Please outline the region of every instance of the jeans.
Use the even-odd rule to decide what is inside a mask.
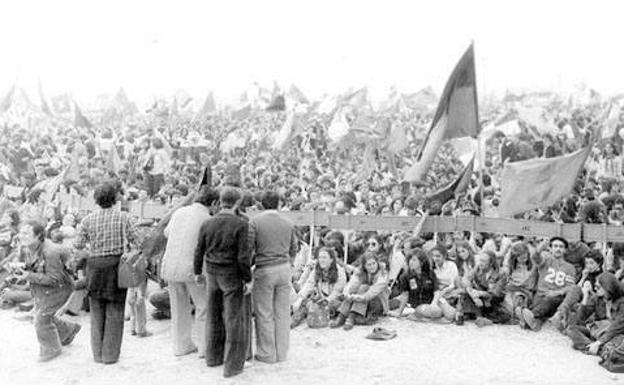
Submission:
[[[551,297],[548,297],[542,294],[537,294],[534,298],[532,303],[531,310],[535,318],[538,319],[543,320],[553,316],[564,299],[563,295]]]
[[[168,289],[170,298],[171,310],[171,323],[173,339],[174,355],[183,355],[189,353],[197,347],[199,352],[200,357],[205,356],[206,348],[206,334],[207,300],[207,294],[205,289],[192,282],[169,282]],[[192,342],[192,309],[191,298],[195,307],[195,325],[197,332],[197,345]]]
[[[206,353],[205,358],[208,366],[218,366],[224,363],[224,376],[231,376],[242,372],[247,352],[248,340],[250,331],[245,321],[243,297],[243,282],[239,275],[226,275],[208,274],[206,282],[207,300],[206,341]]]
[[[128,299],[127,299],[130,310],[132,330],[139,334],[146,332],[146,302],[147,280],[137,287],[128,289]]]
[[[95,362],[111,363],[117,362],[119,358],[121,345],[123,336],[125,302],[115,302],[104,299],[90,297],[90,304],[91,330],[91,344],[93,356]]]
[[[254,271],[253,302],[255,315],[257,358],[262,362],[272,363],[286,360],[289,347],[289,339],[291,318],[290,313],[291,271],[291,264],[285,263],[278,265],[258,268]]]
[[[38,341],[40,346],[40,357],[45,358],[56,354],[61,350],[61,346],[67,344],[66,340],[79,325],[75,323],[66,321],[56,316],[54,311],[47,309],[43,310],[35,307],[34,324]],[[69,297],[69,292],[66,297]]]

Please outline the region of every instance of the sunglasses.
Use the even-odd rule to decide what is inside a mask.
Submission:
[[[376,242],[368,242],[367,245],[370,246],[376,246],[379,244]]]

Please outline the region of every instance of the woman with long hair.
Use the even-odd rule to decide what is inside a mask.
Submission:
[[[425,252],[420,249],[408,257],[408,268],[400,274],[397,283],[401,294],[396,298],[399,302],[398,309],[388,313],[392,316],[400,317],[407,305],[414,309],[414,313],[416,317],[429,318],[440,318],[442,315],[442,310],[436,305],[431,304],[438,288],[437,279]]]
[[[476,318],[478,326],[483,326],[495,323],[507,323],[511,318],[510,312],[506,311],[503,305],[504,295],[504,291],[507,279],[503,271],[501,271],[494,252],[488,251],[482,251],[478,256],[478,263],[476,267],[465,279],[466,293],[461,296],[459,302],[458,307],[460,306],[465,317],[467,315]]]
[[[523,242],[518,242],[513,244],[502,267],[508,278],[506,286],[505,303],[506,308],[512,312],[515,307],[522,306],[526,306],[531,297],[531,291],[526,282],[529,278],[533,265],[530,256],[530,248]]]
[[[308,304],[313,303],[319,304],[324,303],[329,307],[330,315],[336,313],[340,304],[339,298],[346,284],[346,275],[344,270],[337,262],[337,255],[334,249],[329,247],[321,247],[316,254],[316,262],[313,270],[299,292],[293,306],[293,320],[291,324],[291,329],[299,325],[306,317],[308,313]]]
[[[343,291],[344,299],[338,310],[339,313],[336,319],[330,323],[330,327],[335,328],[344,325],[344,330],[351,330],[356,323],[361,324],[370,324],[379,316],[387,313],[388,307],[389,290],[386,272],[376,255],[370,252],[366,252],[361,259],[361,265],[351,278]]]
[[[599,352],[601,347],[618,335],[624,334],[624,294],[624,290],[615,276],[611,273],[603,273],[598,276],[594,291],[589,284],[582,286],[583,296],[580,307],[567,330],[567,334],[573,342],[573,348],[595,355]]]
[[[438,290],[431,304],[437,305],[442,310],[444,317],[448,320],[454,320],[456,313],[454,305],[457,299],[453,294],[456,288],[456,283],[459,276],[458,270],[456,265],[453,261],[449,260],[446,247],[437,245],[428,251],[428,257],[432,263],[433,268],[435,273],[438,285]]]

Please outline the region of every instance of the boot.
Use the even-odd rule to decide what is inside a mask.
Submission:
[[[345,324],[345,317],[343,314],[339,313],[337,317],[329,323],[330,328],[337,328]]]

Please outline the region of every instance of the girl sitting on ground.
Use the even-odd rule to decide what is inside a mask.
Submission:
[[[506,288],[505,301],[504,301],[506,309],[512,312],[515,307],[522,306],[527,306],[528,302],[531,297],[531,293],[529,288],[526,284],[527,279],[529,279],[532,266],[530,255],[530,251],[527,245],[521,241],[513,244],[503,265],[503,269],[508,277]]]
[[[594,291],[588,283],[582,287],[583,295],[580,308],[577,313],[572,316],[570,324],[567,329],[567,334],[573,342],[573,348],[595,355],[599,353],[600,348],[616,336],[624,333],[624,291],[617,279],[612,273],[603,273],[598,276]]]
[[[437,288],[437,280],[426,255],[422,249],[410,254],[408,258],[408,269],[402,272],[399,277],[397,282],[397,286],[401,294],[390,302],[398,302],[398,309],[389,312],[389,316],[400,317],[407,305],[414,309],[415,317],[422,318],[440,318],[442,315],[442,310],[436,305],[431,305]],[[390,303],[391,308],[395,307]]]
[[[377,317],[387,313],[389,293],[387,274],[384,267],[379,261],[377,255],[367,251],[361,258],[361,264],[349,281],[343,292],[344,299],[338,310],[339,312],[337,318],[330,323],[330,327],[335,328],[344,325],[344,330],[351,330],[355,324],[370,324],[375,322]]]
[[[297,326],[307,317],[308,304],[313,303],[325,303],[329,308],[330,316],[336,313],[340,304],[339,298],[346,284],[346,275],[344,270],[337,262],[336,252],[333,248],[323,247],[318,250],[315,265],[313,270],[299,292],[293,306],[293,319],[291,325],[291,329]]]
[[[438,287],[438,291],[434,297],[432,304],[438,306],[442,311],[445,318],[450,321],[455,319],[456,312],[454,306],[458,298],[454,293],[456,288],[455,284],[459,275],[456,264],[452,261],[448,260],[447,249],[442,246],[438,245],[429,250],[428,257],[433,263],[434,271],[437,281]]]

